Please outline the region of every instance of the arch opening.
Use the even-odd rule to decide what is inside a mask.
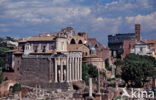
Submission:
[[[76,44],[75,40],[73,38],[70,43],[71,44]]]
[[[83,44],[81,40],[79,40],[78,44]]]

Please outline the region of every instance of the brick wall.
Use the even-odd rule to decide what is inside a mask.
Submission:
[[[49,83],[50,79],[51,79],[52,82],[54,82],[54,68],[53,59],[50,63],[50,60],[47,58],[23,58],[21,64],[22,62],[20,69],[20,75],[21,73],[20,81],[22,84],[30,86],[35,86],[35,84],[45,84]],[[52,76],[50,77],[50,71],[49,71],[51,68],[51,72]]]
[[[133,49],[135,44],[135,41],[133,40],[125,40],[123,45],[123,49],[124,51],[122,55],[122,59],[124,59],[126,56],[128,54],[132,51],[130,50]]]

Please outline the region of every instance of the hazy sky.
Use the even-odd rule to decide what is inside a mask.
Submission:
[[[134,24],[137,23],[141,24],[142,38],[147,40],[148,39],[156,39],[156,0],[0,0],[0,36],[26,37],[31,36],[37,35],[41,33],[49,33],[58,32],[59,30],[68,26],[72,26],[76,32],[87,32],[90,38],[91,37],[97,38],[102,44],[107,44],[107,34],[125,33],[129,33],[134,32]]]

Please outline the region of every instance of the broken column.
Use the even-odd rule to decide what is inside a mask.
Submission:
[[[98,80],[97,89],[97,93],[100,94],[100,72],[98,68]]]
[[[111,78],[115,78],[115,70],[116,66],[114,65],[112,65],[112,74]]]
[[[88,100],[93,100],[92,91],[92,78],[89,78],[89,95]]]
[[[97,81],[98,79],[97,86],[97,92],[95,98],[97,100],[102,100],[101,96],[100,85],[100,72],[98,68],[98,74]]]

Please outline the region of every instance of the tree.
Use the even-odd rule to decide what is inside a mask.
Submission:
[[[124,60],[124,64],[122,66],[122,74],[121,76],[122,78],[126,83],[131,82],[131,86],[140,87],[144,86],[145,83],[148,82],[147,78],[150,77],[151,77],[155,76],[156,72],[155,74],[155,70],[154,68],[156,64],[155,63],[155,59],[151,58],[152,57],[143,56],[132,54],[128,54]]]
[[[14,93],[19,91],[23,88],[21,88],[21,84],[15,84],[15,85],[11,87],[12,89],[13,94]]]
[[[105,61],[105,68],[109,71],[113,70],[112,69],[109,65],[109,60],[107,58]]]
[[[0,47],[0,57],[5,57],[5,55],[6,51],[11,50],[9,48],[5,47]]]
[[[82,78],[88,86],[89,83],[88,80],[90,77],[93,78],[93,82],[96,82],[96,80],[98,72],[97,68],[91,64],[84,64],[83,62],[82,67]]]

